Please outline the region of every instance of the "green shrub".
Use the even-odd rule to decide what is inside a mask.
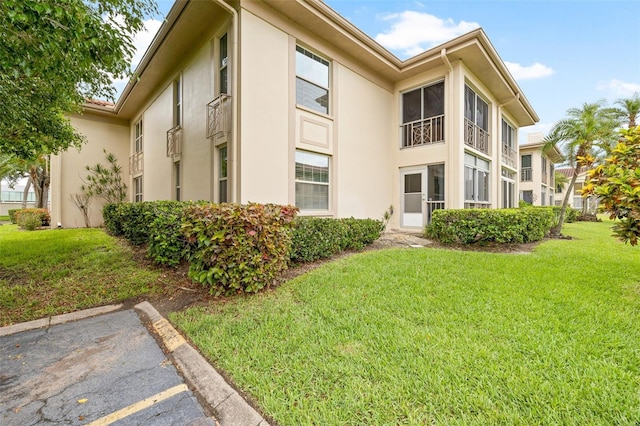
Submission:
[[[17,215],[17,223],[20,228],[27,230],[32,231],[41,226],[42,225],[42,221],[40,213],[33,211],[21,211],[19,215]]]
[[[102,213],[105,228],[110,235],[119,237],[124,235],[123,224],[126,218],[124,215],[127,203],[109,203],[103,206]]]
[[[266,205],[258,204],[239,205],[226,204],[192,205],[185,208],[182,220],[182,229],[189,245],[189,277],[198,282],[210,286],[210,293],[218,295],[223,294],[227,295],[244,292],[253,293],[271,284],[282,271],[286,270],[291,243],[290,227],[297,209],[291,206]]]
[[[15,221],[11,223],[16,223],[20,226],[20,220],[21,216],[34,214],[40,219],[40,223],[37,225],[38,227],[43,226],[50,226],[50,214],[47,209],[39,208],[30,208],[26,209],[19,209],[13,211],[13,217]]]
[[[345,249],[360,250],[379,238],[384,226],[382,221],[370,219],[357,219],[351,218],[343,219],[300,217],[294,221],[291,255],[291,260],[295,262],[308,262],[330,257]]]
[[[16,212],[20,211],[22,209],[9,209],[8,212],[9,218],[11,223],[13,224],[17,224],[17,221],[15,216]]]
[[[154,203],[151,207],[152,211],[152,218],[148,226],[149,239],[148,237],[147,255],[156,263],[168,266],[175,266],[179,264],[185,256],[187,248],[186,240],[182,231],[182,225],[181,223],[184,209],[193,203],[173,201],[159,201]]]
[[[552,208],[492,209],[438,210],[433,212],[432,221],[427,227],[425,232],[428,237],[444,243],[457,243],[466,244],[494,242],[499,243],[524,243],[541,240],[549,231],[554,221]]]

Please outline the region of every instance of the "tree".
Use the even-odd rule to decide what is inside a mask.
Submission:
[[[636,93],[630,98],[617,100],[615,104],[621,106],[618,110],[623,118],[628,118],[628,128],[632,128],[636,127],[636,119],[640,111],[640,93]]]
[[[640,125],[627,129],[621,130],[621,137],[611,156],[605,160],[604,164],[599,165],[589,172],[589,181],[582,191],[583,195],[594,195],[599,197],[602,209],[610,213],[610,218],[621,220],[613,226],[614,235],[624,242],[628,242],[632,245],[637,245],[640,237]]]
[[[85,139],[70,125],[68,113],[78,112],[85,99],[96,98],[114,99],[115,90],[111,84],[113,77],[121,77],[129,73],[130,59],[134,53],[133,36],[144,27],[144,17],[156,13],[155,3],[151,0],[1,0],[0,4],[0,114],[0,152],[26,159],[44,154],[57,153],[72,146],[79,147]]]
[[[603,151],[609,151],[612,144],[615,139],[615,130],[620,124],[619,115],[614,109],[606,108],[603,101],[592,103],[586,103],[580,108],[572,108],[567,111],[568,118],[561,120],[554,125],[545,140],[545,148],[549,148],[556,144],[561,148],[566,164],[574,170],[563,201],[558,222],[551,230],[552,236],[560,236],[570,195],[580,172],[591,167],[596,161],[596,156]]]
[[[83,193],[88,197],[96,197],[104,199],[108,203],[116,203],[125,201],[127,196],[127,188],[122,179],[122,167],[118,164],[117,159],[113,153],[109,153],[103,149],[108,165],[106,167],[99,163],[93,166],[85,166],[89,174],[86,179],[85,184],[81,186]]]

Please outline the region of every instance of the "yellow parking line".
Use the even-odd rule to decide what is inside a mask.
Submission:
[[[180,384],[131,405],[92,422],[87,425],[90,426],[106,426],[132,414],[143,410],[153,405],[169,398],[175,395],[188,390],[188,387],[184,384]]]

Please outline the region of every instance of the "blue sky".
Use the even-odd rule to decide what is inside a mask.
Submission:
[[[565,117],[567,109],[603,99],[611,105],[617,99],[629,97],[640,90],[640,0],[585,1],[581,0],[438,0],[434,1],[374,0],[324,0],[328,5],[400,58],[405,59],[419,52],[433,47],[478,27],[482,27],[540,117],[540,124],[522,129],[520,141],[525,142],[527,133],[548,131],[554,123]],[[141,56],[159,27],[161,17],[148,21],[149,33],[139,35],[138,44]],[[173,0],[159,0],[158,7],[162,17],[170,10]]]

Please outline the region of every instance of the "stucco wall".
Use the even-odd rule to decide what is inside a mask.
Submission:
[[[81,192],[82,179],[87,175],[85,166],[99,163],[107,165],[103,149],[114,154],[123,170],[123,180],[128,181],[129,167],[128,161],[129,153],[129,131],[128,122],[107,118],[90,113],[86,113],[81,116],[71,116],[71,123],[79,132],[86,136],[87,141],[80,150],[72,148],[62,154],[51,157],[51,179],[52,195],[51,206],[52,226],[56,226],[60,222],[63,227],[85,227],[82,214],[70,201],[70,195]],[[103,223],[101,211],[105,201],[98,199],[93,199],[90,209],[90,216],[91,226],[98,226]]]

